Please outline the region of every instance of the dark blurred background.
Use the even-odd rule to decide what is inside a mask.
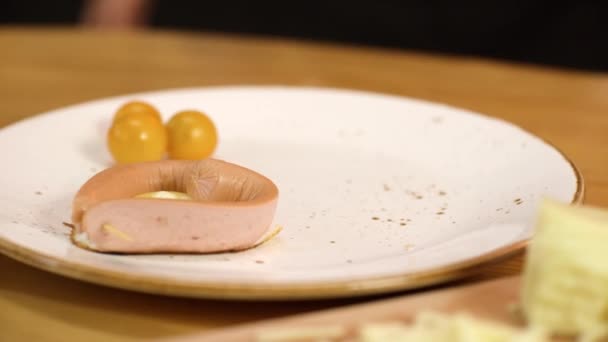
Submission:
[[[607,17],[608,1],[470,1],[406,0],[344,1],[340,0],[276,1],[261,1],[229,0],[221,1],[195,0],[89,0],[27,1],[5,0],[0,3],[0,23],[26,25],[81,25],[111,29],[158,28],[263,35],[405,49],[439,53],[475,56],[585,70],[608,71]]]

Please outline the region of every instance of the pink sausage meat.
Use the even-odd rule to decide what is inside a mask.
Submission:
[[[104,252],[143,253],[172,252],[206,253],[241,250],[253,247],[269,228],[272,223],[278,199],[278,189],[272,181],[257,172],[229,163],[212,158],[199,161],[184,161],[170,160],[116,166],[103,171],[93,177],[83,185],[74,199],[72,217],[75,227],[72,236],[73,242],[82,247]],[[157,191],[177,191],[187,193],[193,200],[183,200],[132,198],[137,195]]]

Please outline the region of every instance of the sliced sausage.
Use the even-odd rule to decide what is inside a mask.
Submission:
[[[114,166],[95,175],[84,184],[74,198],[72,217],[75,227],[72,236],[74,243],[85,248],[105,252],[142,253],[175,252],[204,253],[241,250],[253,247],[270,227],[275,213],[278,197],[278,189],[272,181],[261,174],[237,165],[214,159],[206,159],[198,161],[167,160]],[[140,194],[156,191],[174,191],[186,193],[192,200],[133,198]]]

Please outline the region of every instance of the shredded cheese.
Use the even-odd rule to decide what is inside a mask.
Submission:
[[[608,212],[590,207],[576,207],[545,200],[541,207],[535,235],[530,245],[525,267],[522,294],[522,310],[529,324],[543,328],[558,334],[569,335],[579,335],[583,337],[603,335],[608,332],[608,318],[606,314],[608,305]]]
[[[103,224],[102,227],[105,231],[123,240],[128,241],[133,241],[133,240],[129,235],[109,224]]]

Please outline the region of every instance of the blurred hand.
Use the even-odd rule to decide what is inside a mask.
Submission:
[[[104,28],[133,28],[143,26],[147,23],[150,11],[153,5],[152,1],[146,0],[88,0],[85,3],[81,16],[81,23],[86,26]]]

